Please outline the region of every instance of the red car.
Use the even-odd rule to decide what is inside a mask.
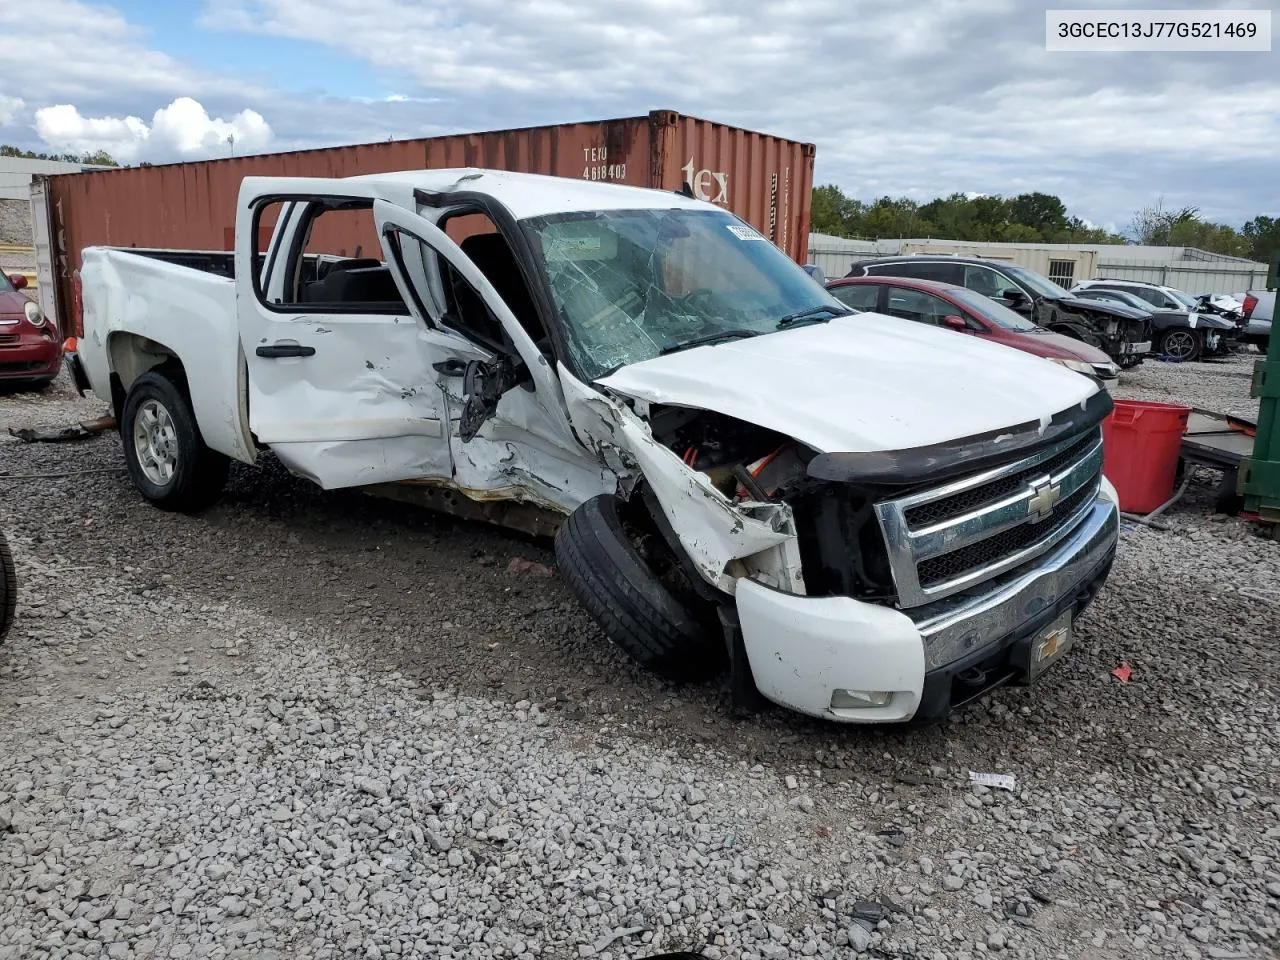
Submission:
[[[831,294],[852,308],[951,328],[959,332],[1006,345],[1059,363],[1075,371],[1094,377],[1109,389],[1118,381],[1118,367],[1102,350],[1075,339],[1044,329],[1007,307],[971,289],[938,281],[886,276],[866,276],[832,280],[825,285]]]
[[[37,304],[29,300],[20,292],[28,283],[23,275],[4,276],[0,273],[0,383],[19,381],[40,387],[56,378],[61,366],[61,351],[56,332],[51,322],[43,316]]]

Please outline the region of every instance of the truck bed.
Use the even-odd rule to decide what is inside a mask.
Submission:
[[[235,276],[235,254],[231,251],[217,251],[124,247],[103,248],[136,255],[234,280]],[[326,254],[305,255],[301,280],[305,282],[322,279],[329,265],[345,258]],[[265,259],[265,254],[260,254],[255,258],[260,269]]]

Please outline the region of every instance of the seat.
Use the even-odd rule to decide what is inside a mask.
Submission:
[[[380,264],[375,267],[358,267],[347,269],[332,270],[321,280],[305,285],[301,293],[301,299],[304,303],[353,305],[360,304],[375,304],[384,308],[394,306],[401,310],[406,309],[389,269]]]

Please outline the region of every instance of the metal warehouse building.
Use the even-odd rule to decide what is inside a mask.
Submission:
[[[831,277],[846,275],[851,261],[867,257],[915,254],[950,254],[1010,261],[1048,276],[1067,288],[1081,280],[1101,278],[1129,279],[1164,284],[1192,293],[1231,293],[1266,287],[1269,265],[1189,247],[1106,244],[1038,244],[982,243],[918,238],[910,239],[869,241],[810,234],[809,259]]]

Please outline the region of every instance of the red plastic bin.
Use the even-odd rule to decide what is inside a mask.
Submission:
[[[1172,497],[1181,444],[1191,410],[1186,406],[1148,401],[1114,400],[1114,411],[1103,421],[1104,459],[1104,474],[1117,490],[1122,512],[1147,515]]]

